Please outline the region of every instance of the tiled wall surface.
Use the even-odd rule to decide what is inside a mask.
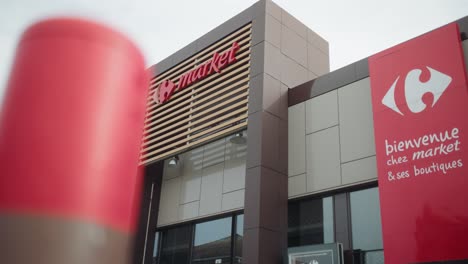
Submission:
[[[246,162],[246,144],[237,145],[230,142],[228,137],[179,155],[180,161],[176,167],[168,167],[168,160],[165,161],[158,219],[158,226],[173,224],[183,221],[243,208],[244,206],[244,197]]]
[[[306,194],[319,192],[336,188],[342,186],[356,184],[376,179],[377,175],[376,168],[372,112],[370,89],[370,79],[366,78],[342,87],[289,108],[288,126],[289,146],[289,159],[288,170],[289,182],[288,189],[289,197],[301,196]]]
[[[255,21],[253,30],[257,32],[264,32],[263,41],[261,45],[257,45],[256,39],[261,42],[262,38],[254,36],[252,46],[254,46],[252,53],[254,53],[251,75],[254,76],[262,71],[279,81],[285,86],[292,88],[304,82],[315,78],[329,72],[329,43],[298,20],[271,1],[266,1],[266,15],[257,19],[260,21]]]
[[[279,263],[286,252],[287,216],[287,171],[288,93],[288,89],[329,71],[328,50],[328,43],[288,13],[271,1],[257,1],[259,9],[252,22],[252,42],[249,95],[249,137],[247,159],[244,218],[243,262],[248,263]]]

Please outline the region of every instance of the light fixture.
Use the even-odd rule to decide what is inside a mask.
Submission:
[[[237,133],[229,139],[231,143],[238,145],[245,144],[246,142],[246,138],[244,137],[242,132],[239,132]]]
[[[179,162],[179,158],[178,155],[176,155],[170,159],[168,163],[168,166],[171,167],[175,167],[177,166]]]

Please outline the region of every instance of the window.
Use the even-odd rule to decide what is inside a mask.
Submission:
[[[242,214],[243,215],[238,215],[236,218],[236,227],[234,241],[234,259],[233,263],[235,264],[238,263],[242,263],[242,249],[243,237],[244,219],[244,215]]]
[[[159,243],[160,233],[158,232],[156,232],[155,236],[153,252],[153,258],[152,263],[154,264],[158,264],[159,248]]]
[[[371,188],[350,193],[352,236],[354,250],[355,249],[368,250],[383,249],[381,227],[380,208],[378,188]]]
[[[243,214],[238,214],[233,216],[197,223],[190,223],[179,227],[166,229],[155,233],[155,242],[153,252],[153,264],[214,264],[218,263],[227,264],[236,263],[234,264],[242,263],[243,222]]]
[[[317,244],[330,243],[334,241],[333,216],[333,202],[332,197],[328,197],[319,199],[299,201],[289,203],[288,212],[288,247],[293,247]]]
[[[334,211],[333,202],[333,198],[331,197],[327,197],[322,199],[323,205],[323,231],[324,243],[332,243],[335,241],[334,236],[334,216],[333,209]]]
[[[195,234],[192,258],[192,263],[204,264],[217,263],[231,263],[231,246],[232,224],[232,217],[219,219],[197,224],[195,226]]]
[[[363,250],[365,261],[369,264],[377,264],[384,263],[380,211],[380,206],[378,189],[377,187],[353,192],[350,193],[351,220],[353,248]]]
[[[189,253],[192,227],[189,225],[179,227],[166,230],[162,232],[161,249],[160,264],[183,264],[188,263],[189,259]]]

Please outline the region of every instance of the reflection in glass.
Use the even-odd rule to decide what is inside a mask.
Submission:
[[[163,231],[162,235],[161,248],[161,253],[160,264],[184,264],[188,263],[189,259],[189,250],[191,235],[191,226],[189,225],[179,227],[170,229]]]
[[[354,249],[368,250],[383,249],[381,228],[380,209],[378,188],[370,188],[372,189],[367,189],[350,193],[351,214],[352,230],[352,237]]]
[[[161,233],[157,232],[155,234],[154,246],[153,251],[153,262],[151,263],[156,264],[158,263],[157,259],[158,261],[159,247],[159,236],[160,234]]]
[[[323,230],[324,234],[323,235],[324,243],[333,243],[334,241],[334,223],[333,202],[333,198],[331,197],[327,197],[322,199],[323,203]]]
[[[234,263],[242,263],[242,246],[243,240],[244,216],[243,214],[236,216],[236,231],[235,236]]]
[[[365,263],[368,264],[384,264],[384,257],[383,250],[376,250],[372,251],[366,251],[365,254]]]
[[[203,264],[212,264],[221,262],[223,264],[231,262],[231,244],[232,222],[232,216],[227,218],[219,219],[197,224],[195,226],[195,236],[192,257],[192,263]]]
[[[293,247],[334,242],[333,221],[333,204],[331,196],[327,198],[292,202],[288,206],[288,247]]]

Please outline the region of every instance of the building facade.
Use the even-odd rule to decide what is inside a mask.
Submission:
[[[204,263],[286,263],[288,248],[335,243],[340,243],[344,251],[344,263],[383,263],[385,248],[383,244],[376,152],[368,59],[364,59],[330,73],[328,42],[271,1],[259,1],[252,6],[149,69],[153,76],[149,95],[143,145],[140,161],[145,170],[144,193],[134,263]],[[464,49],[468,49],[466,38],[468,17],[458,21]],[[465,51],[465,64],[468,59]]]

